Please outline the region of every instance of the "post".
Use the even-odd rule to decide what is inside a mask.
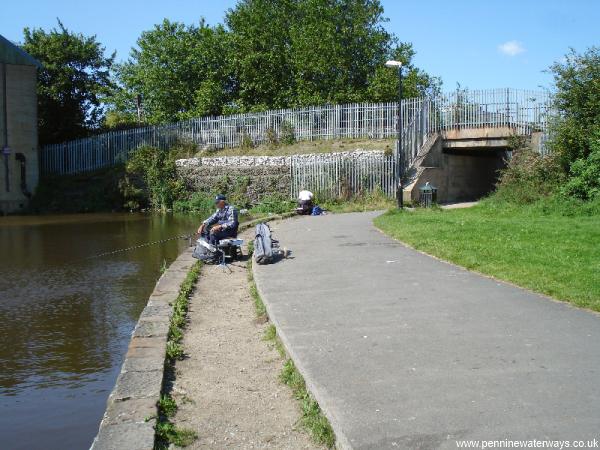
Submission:
[[[398,66],[399,89],[398,90],[398,110],[397,133],[397,148],[398,168],[397,166],[398,174],[398,184],[396,194],[397,204],[398,208],[403,209],[403,184],[402,180],[404,169],[404,164],[402,152],[402,66]]]
[[[6,192],[10,192],[10,178],[9,163],[10,149],[8,145],[8,134],[7,89],[7,74],[6,63],[2,63],[2,94],[3,102],[2,100],[3,118],[3,131],[4,136],[2,148],[2,153],[4,158],[5,174],[5,188]]]

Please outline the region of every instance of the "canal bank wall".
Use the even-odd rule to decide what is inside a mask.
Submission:
[[[115,385],[107,401],[107,408],[100,425],[98,433],[91,446],[91,450],[151,450],[154,446],[157,415],[157,404],[162,390],[167,342],[172,306],[179,294],[181,285],[196,260],[192,256],[192,247],[184,250],[160,277],[133,331],[126,356]]]
[[[171,316],[173,312],[173,305],[180,292],[181,285],[197,260],[192,257],[193,247],[187,247],[160,277],[134,329],[123,364],[115,385],[107,401],[107,406],[97,434],[89,450],[153,450],[155,441],[155,429],[158,413],[157,405],[162,391],[166,358],[166,350]],[[280,214],[274,214],[240,224],[239,228],[240,232],[262,222],[285,219],[294,216],[295,212]]]

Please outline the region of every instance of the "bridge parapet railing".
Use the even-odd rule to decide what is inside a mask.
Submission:
[[[404,160],[404,167],[408,168],[413,162],[422,146],[433,133],[452,129],[498,127],[507,127],[513,129],[516,134],[530,135],[534,132],[541,132],[542,136],[539,140],[541,154],[546,152],[545,145],[547,141],[548,123],[552,108],[550,95],[546,92],[540,91],[505,89],[496,89],[492,90],[477,90],[473,91],[461,90],[433,97],[410,99],[402,102],[402,156]]]
[[[40,165],[42,172],[59,174],[85,172],[111,166],[128,159],[135,149],[144,145],[166,148],[183,139],[200,147],[217,149],[240,146],[244,139],[250,138],[254,144],[266,143],[274,136],[282,137],[286,133],[292,133],[295,140],[336,139],[384,139],[397,137],[398,103],[387,103],[367,103],[318,106],[225,116],[196,118],[171,124],[141,127],[132,129],[107,132],[86,138],[42,147],[40,154]],[[428,135],[441,130],[455,128],[512,126],[520,133],[528,134],[535,130],[546,131],[550,97],[545,92],[508,89],[470,91],[461,90],[433,97],[404,99],[401,103],[402,113],[401,129],[406,139],[402,152],[407,161],[412,160]]]

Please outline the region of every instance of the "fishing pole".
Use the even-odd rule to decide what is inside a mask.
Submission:
[[[105,252],[84,258],[82,260],[87,260],[94,259],[115,254],[129,251],[148,246],[165,243],[166,242],[179,239],[190,239],[195,234],[193,233],[189,234],[186,234],[149,242],[115,250]]]

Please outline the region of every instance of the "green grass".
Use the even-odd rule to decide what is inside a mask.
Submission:
[[[376,190],[365,195],[357,196],[348,199],[326,200],[320,201],[316,199],[315,204],[319,204],[322,208],[331,213],[339,213],[358,212],[384,210],[395,207],[395,200],[388,197],[380,190]]]
[[[199,276],[202,265],[198,260],[192,267],[181,284],[179,294],[172,306],[173,312],[170,321],[166,352],[165,372],[172,372],[176,360],[183,358],[184,352],[181,342],[186,324],[186,318],[189,304],[189,300]],[[167,449],[171,443],[180,447],[188,446],[197,438],[197,434],[192,430],[176,427],[170,420],[175,414],[177,410],[177,404],[168,392],[163,392],[157,404],[158,410],[158,416],[155,428],[156,438],[155,449]]]
[[[488,199],[475,207],[455,210],[417,209],[413,212],[392,210],[376,219],[374,224],[385,232],[415,248],[473,270],[502,279],[578,306],[600,311],[600,201],[596,204],[571,202],[552,199],[524,206],[513,205]]]
[[[197,156],[205,157],[236,156],[252,155],[257,156],[276,156],[300,154],[323,153],[350,151],[358,149],[369,150],[380,150],[393,149],[394,145],[394,141],[389,139],[343,139],[341,140],[330,140],[300,141],[287,145],[284,144],[272,145],[265,144],[250,148],[244,148],[240,147],[218,150],[204,151],[197,154]]]
[[[275,325],[269,324],[264,333],[263,339],[271,343],[275,348],[285,362],[280,375],[280,380],[291,388],[295,398],[300,402],[302,412],[301,421],[303,427],[307,430],[311,437],[317,444],[324,445],[328,448],[333,448],[335,444],[335,435],[328,420],[322,412],[318,404],[313,398],[306,388],[305,382],[302,376],[295,366],[293,362],[287,355],[284,347],[281,341],[278,337]],[[250,292],[254,302],[256,313],[258,318],[267,317],[267,313],[266,308],[257,290],[252,274],[252,263],[250,259],[247,266],[248,270],[248,280],[250,284]]]
[[[300,402],[302,411],[302,416],[301,420],[303,425],[308,431],[314,441],[329,448],[333,448],[335,441],[335,435],[328,420],[323,414],[318,404],[312,397],[308,391],[304,380],[301,374],[299,373],[291,359],[287,359],[280,374],[280,378],[283,383],[289,386],[292,390],[296,399]]]

